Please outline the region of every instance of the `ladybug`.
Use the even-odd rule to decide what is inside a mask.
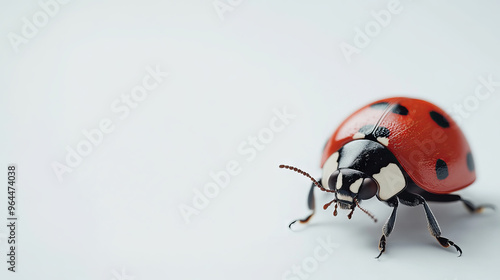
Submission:
[[[295,167],[283,165],[279,168],[290,169],[308,177],[313,181],[308,198],[308,208],[314,212],[306,218],[292,222],[290,228],[296,222],[307,223],[315,213],[314,189],[317,188],[335,195],[334,199],[322,207],[326,210],[330,205],[335,204],[334,216],[337,216],[337,208],[350,210],[347,218],[351,219],[356,206],[375,220],[371,214],[360,206],[361,201],[375,197],[394,209],[383,227],[383,233],[379,243],[379,258],[386,250],[387,239],[394,228],[397,210],[400,203],[409,206],[423,206],[431,235],[444,247],[454,247],[461,257],[463,251],[457,244],[442,235],[437,221],[426,201],[451,202],[460,200],[471,213],[478,213],[487,208],[494,208],[490,205],[476,206],[459,195],[451,193],[469,186],[476,180],[475,164],[469,144],[461,130],[448,114],[436,105],[423,100],[401,97],[395,97],[377,101],[363,107],[344,120],[327,142],[321,158],[322,178],[317,181],[307,173]]]

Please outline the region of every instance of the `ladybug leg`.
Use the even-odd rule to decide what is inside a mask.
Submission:
[[[382,230],[383,234],[379,242],[379,249],[380,253],[379,254],[376,258],[380,258],[383,253],[385,252],[386,248],[386,240],[389,236],[394,228],[395,223],[396,219],[396,215],[398,206],[398,197],[394,197],[386,201],[389,206],[394,208],[391,214],[391,215],[387,221],[384,225]]]
[[[310,189],[308,197],[308,208],[313,211],[312,212],[309,216],[303,219],[296,220],[291,223],[290,223],[289,227],[291,230],[292,225],[296,223],[297,222],[299,222],[303,224],[308,222],[312,217],[315,213],[315,203],[314,190],[316,187],[317,186],[313,183]],[[321,179],[319,179],[318,182],[321,182]]]
[[[490,204],[485,204],[477,206],[476,206],[471,202],[467,200],[460,198],[460,201],[462,201],[467,209],[468,209],[470,213],[480,213],[484,211],[484,209],[488,209],[487,208],[495,210],[495,206]]]
[[[486,209],[495,209],[495,206],[490,204],[486,204],[475,206],[471,201],[463,199],[460,195],[452,194],[436,194],[428,192],[422,189],[413,183],[409,188],[410,192],[420,194],[426,201],[441,202],[450,202],[461,201],[470,213],[480,213]]]
[[[478,206],[474,205],[471,201],[463,199],[460,195],[452,194],[434,194],[429,192],[425,192],[421,194],[427,201],[444,202],[448,202],[461,201],[470,213],[480,213],[484,211],[486,208],[495,209],[494,205],[488,204],[480,205]]]
[[[446,238],[441,236],[441,230],[438,223],[433,214],[425,199],[421,195],[415,194],[408,192],[403,192],[398,195],[402,204],[409,206],[414,206],[423,205],[427,220],[428,224],[428,228],[432,236],[434,236],[440,244],[442,246],[446,248],[452,246],[459,252],[459,258],[462,254],[462,251],[460,247],[450,240]]]

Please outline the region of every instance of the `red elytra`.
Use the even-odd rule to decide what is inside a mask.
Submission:
[[[376,124],[376,127],[384,127],[390,130],[389,142],[387,148],[392,152],[406,172],[417,185],[427,191],[438,194],[447,194],[465,188],[474,182],[476,178],[470,147],[463,133],[457,124],[445,111],[433,104],[423,100],[401,97],[381,99],[360,109],[347,118],[337,129],[327,143],[322,156],[321,168],[329,157],[347,143],[353,141],[353,137],[364,125]],[[436,173],[436,163],[440,159],[446,163],[448,173],[446,177],[440,179]],[[397,110],[400,108],[398,114],[390,111]]]

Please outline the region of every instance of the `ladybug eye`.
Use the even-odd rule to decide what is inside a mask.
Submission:
[[[358,193],[358,198],[362,200],[365,200],[371,198],[376,194],[378,190],[378,186],[376,182],[373,180],[369,178],[365,178],[361,187]]]

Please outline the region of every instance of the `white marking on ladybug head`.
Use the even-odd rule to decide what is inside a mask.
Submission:
[[[353,139],[364,139],[366,136],[364,133],[358,132],[353,135]]]
[[[349,187],[349,189],[352,193],[356,194],[358,193],[364,179],[365,178],[361,178],[357,180]]]
[[[396,195],[406,187],[406,181],[404,176],[400,168],[395,163],[391,163],[386,167],[382,168],[378,174],[374,174],[373,177],[379,184],[379,195],[378,195],[381,200],[387,200]]]
[[[337,199],[340,200],[344,201],[353,202],[353,198],[351,196],[347,195],[342,195],[344,194],[337,193]]]
[[[341,189],[343,182],[342,183],[343,178],[342,178],[343,176],[341,172],[340,172],[337,178],[336,187],[337,190]]]
[[[328,181],[330,177],[330,175],[334,173],[337,170],[338,166],[339,153],[337,152],[330,156],[324,164],[323,167],[323,173],[322,180],[321,182],[324,188],[328,188]]]
[[[389,144],[389,139],[385,137],[379,137],[378,136],[377,141],[387,147]]]

